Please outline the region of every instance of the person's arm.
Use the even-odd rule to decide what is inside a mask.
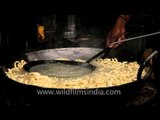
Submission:
[[[126,31],[125,29],[126,25],[126,24],[129,20],[131,16],[132,15],[119,15],[117,18],[116,22],[114,26],[108,34],[106,41],[106,47],[112,48],[112,49],[116,48],[122,44],[123,42],[118,43],[116,44],[112,44],[112,42],[117,42],[122,40],[125,39]]]

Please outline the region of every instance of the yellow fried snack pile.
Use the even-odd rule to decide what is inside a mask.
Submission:
[[[139,67],[139,64],[136,62],[118,62],[118,60],[116,59],[109,59],[105,58],[107,59],[97,59],[91,62],[91,64],[95,65],[97,67],[96,70],[86,75],[80,77],[74,78],[63,78],[51,77],[43,75],[37,72],[28,72],[23,69],[23,67],[26,63],[24,60],[20,61],[16,61],[13,68],[8,69],[8,71],[6,71],[6,76],[7,76],[11,79],[20,83],[42,87],[47,88],[60,88],[79,89],[96,88],[105,87],[116,86],[129,83],[135,81],[137,76],[137,72]],[[78,61],[80,61],[79,58]]]

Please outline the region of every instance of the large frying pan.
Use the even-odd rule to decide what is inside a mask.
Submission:
[[[12,61],[3,68],[1,79],[1,85],[4,90],[5,88],[5,95],[12,99],[13,95],[14,96],[13,100],[10,101],[15,102],[19,102],[19,104],[26,104],[31,105],[29,104],[43,105],[41,104],[46,105],[46,104],[50,106],[55,105],[55,102],[64,100],[64,99],[75,95],[77,96],[75,99],[75,97],[69,102],[76,100],[78,100],[81,95],[82,97],[83,98],[91,95],[93,94],[82,95],[84,94],[78,94],[80,95],[72,94],[61,94],[63,95],[57,94],[40,95],[36,92],[39,91],[52,91],[53,94],[57,91],[61,91],[66,92],[70,89],[57,89],[51,88],[53,89],[47,88],[43,88],[35,86],[22,84],[12,80],[5,76],[4,71],[7,69],[5,68],[9,68],[13,67],[13,62],[15,61]],[[79,91],[85,93],[89,91],[95,91],[95,96],[90,97],[88,97],[92,99],[82,99],[82,101],[88,102],[93,101],[96,96],[99,96],[102,98],[100,102],[99,100],[99,105],[114,106],[119,105],[126,104],[126,102],[130,97],[138,94],[141,88],[144,83],[140,80],[137,80],[137,81],[130,83],[118,86],[108,87],[103,88],[83,89],[74,90],[74,93],[77,93]],[[71,58],[74,60],[79,58],[86,59],[87,59],[101,51],[103,49],[91,48],[62,48],[54,50],[53,49],[47,50],[38,51],[30,53],[27,53],[27,58],[25,54],[25,59],[29,61],[44,60],[48,60],[60,58]],[[97,91],[100,93],[108,91],[115,91],[113,90],[117,90],[121,93],[118,95],[99,95]],[[66,101],[61,102],[66,104]],[[53,53],[55,53],[55,57],[54,55]]]

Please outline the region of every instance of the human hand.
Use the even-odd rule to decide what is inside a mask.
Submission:
[[[125,25],[126,27],[126,23],[127,21],[123,19],[125,18],[119,17],[118,17],[118,18],[115,25],[114,26],[108,34],[106,41],[106,47],[111,48],[113,49],[118,47],[119,46],[123,44],[123,42],[119,42],[120,41],[124,39],[125,39],[126,32]],[[120,43],[112,43],[114,42],[118,42]]]

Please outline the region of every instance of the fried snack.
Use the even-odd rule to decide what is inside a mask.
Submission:
[[[140,65],[136,62],[118,62],[118,60],[116,59],[109,59],[105,58],[107,59],[97,59],[91,62],[91,64],[95,65],[97,67],[96,70],[86,75],[75,78],[63,78],[51,77],[43,75],[37,72],[28,72],[23,69],[23,67],[26,63],[24,60],[20,61],[16,61],[13,68],[9,69],[5,72],[7,77],[8,77],[13,80],[23,84],[37,86],[45,88],[55,88],[74,89],[80,89],[99,88],[106,87],[117,86],[125,84],[130,83],[136,80],[139,66]],[[79,58],[78,61],[80,61]]]

